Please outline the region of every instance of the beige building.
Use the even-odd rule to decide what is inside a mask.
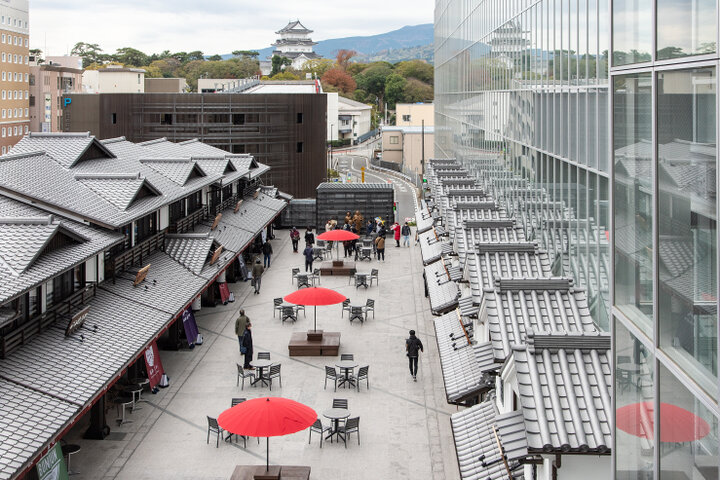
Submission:
[[[82,68],[74,68],[69,65],[81,66],[82,60],[78,57],[49,57],[45,59],[46,63],[38,65],[30,65],[29,92],[30,132],[61,132],[62,104],[62,95],[69,93],[82,93]]]
[[[340,96],[338,99],[338,139],[351,139],[353,143],[361,136],[367,133],[371,130],[371,116],[372,106]]]
[[[425,127],[434,126],[434,105],[431,103],[424,103],[402,104],[398,103],[396,106],[396,126],[421,126],[423,123],[423,119]]]
[[[144,83],[145,93],[182,93],[188,91],[188,86],[185,78],[145,78]]]
[[[422,174],[422,169],[423,149],[424,147],[424,159],[434,158],[434,127],[425,127],[423,136],[422,127],[390,127],[383,127],[382,132],[382,160],[386,162],[392,162],[400,165],[400,171],[407,173]]]
[[[124,67],[116,65],[110,65],[105,68],[97,70],[86,70],[82,76],[82,89],[83,93],[143,93],[145,89],[144,77],[145,73],[144,69]]]
[[[29,2],[25,0],[6,0],[0,3],[0,152],[4,154],[21,139],[23,135],[29,131],[29,37],[28,14]]]

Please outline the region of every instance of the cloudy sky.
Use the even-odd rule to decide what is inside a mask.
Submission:
[[[121,47],[134,47],[146,52],[202,50],[205,54],[228,53],[237,49],[257,49],[269,46],[276,38],[274,32],[285,26],[289,20],[299,18],[307,28],[314,30],[313,40],[382,33],[409,25],[433,22],[434,0],[365,0],[361,1],[328,0],[123,0],[31,0],[30,5],[30,47],[41,49],[50,55],[66,54],[76,42],[98,43],[105,52],[112,52]]]

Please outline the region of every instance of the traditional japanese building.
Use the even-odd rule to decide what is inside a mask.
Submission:
[[[289,23],[282,29],[275,33],[281,36],[277,40],[273,45],[275,48],[270,59],[274,56],[279,56],[288,58],[293,61],[291,67],[295,69],[301,69],[306,61],[313,59],[322,58],[313,51],[313,46],[317,44],[309,36],[313,31],[308,29],[297,20]]]

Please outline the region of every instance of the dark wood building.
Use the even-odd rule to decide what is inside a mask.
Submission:
[[[135,143],[164,137],[174,142],[196,139],[232,153],[250,153],[260,162],[272,167],[263,178],[265,185],[273,185],[298,198],[314,198],[318,184],[322,182],[326,174],[326,96],[317,94],[253,94],[215,93],[209,94],[130,93],[126,94],[67,94],[63,100],[62,130],[66,132],[87,131],[101,139],[123,136]]]

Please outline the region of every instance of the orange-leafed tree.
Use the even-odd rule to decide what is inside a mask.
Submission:
[[[344,71],[350,63],[351,58],[357,55],[357,51],[351,50],[342,49],[337,52],[336,59],[336,63],[338,67]]]
[[[329,70],[322,76],[321,81],[324,85],[331,85],[337,88],[341,92],[346,94],[356,91],[357,85],[352,76],[343,70],[337,67]]]

